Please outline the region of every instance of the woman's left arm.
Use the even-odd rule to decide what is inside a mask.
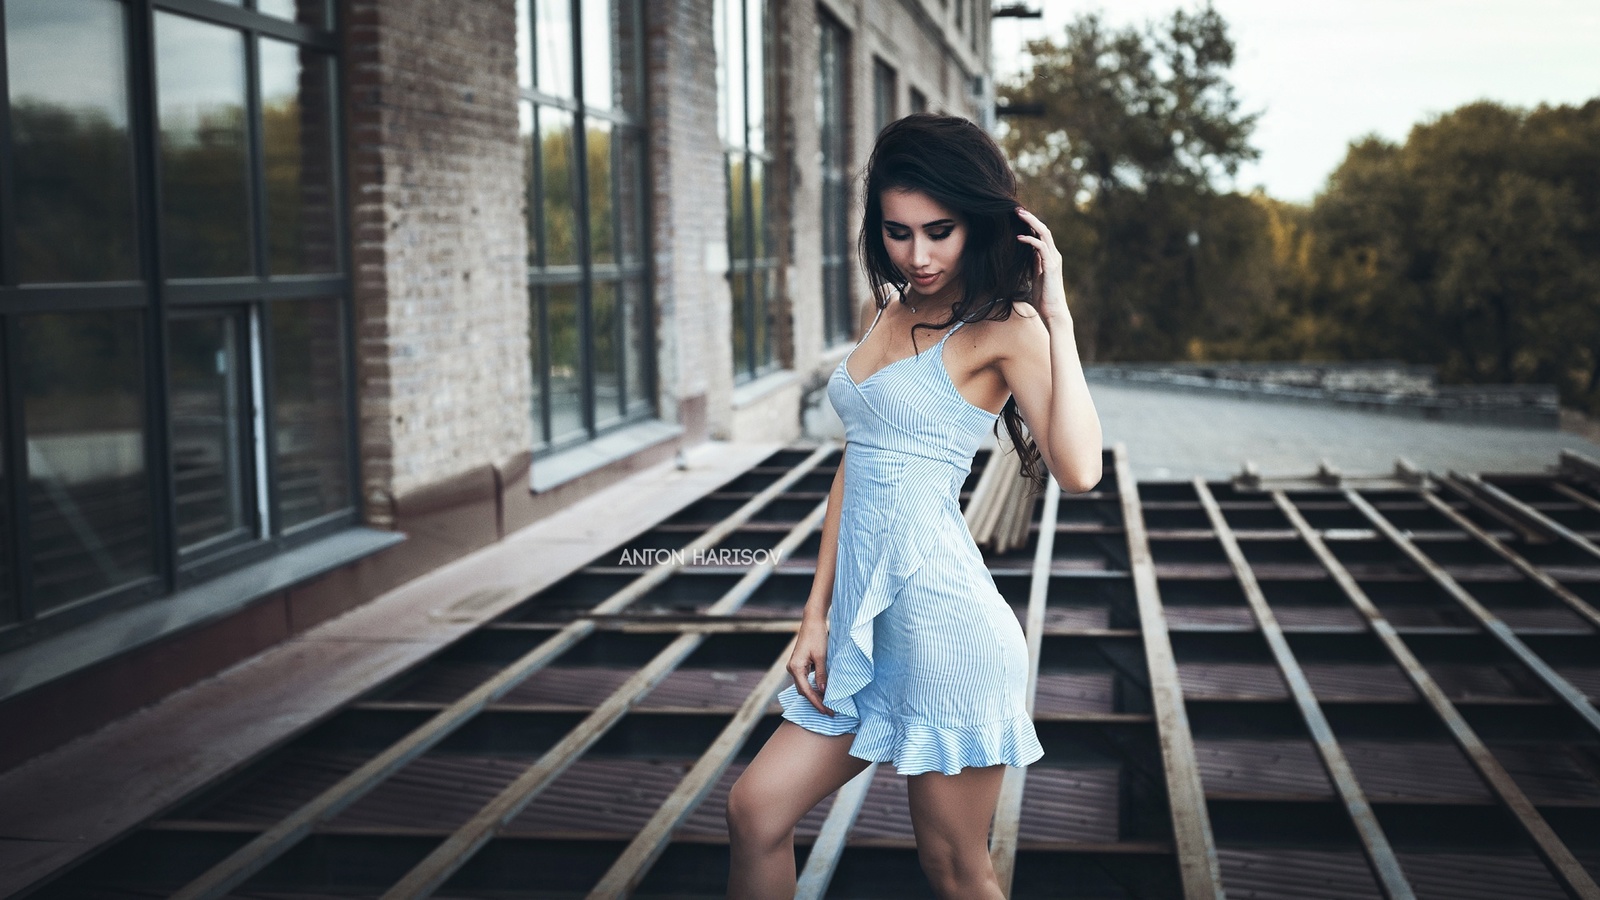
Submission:
[[[1036,252],[1035,289],[1030,301],[1037,312],[1037,321],[1019,321],[1014,328],[1019,334],[999,360],[1001,371],[1040,450],[1042,460],[1064,490],[1078,494],[1092,489],[1102,478],[1102,429],[1088,388],[1078,352],[1073,320],[1066,302],[1061,256],[1045,223],[1021,207],[1017,213],[1033,229],[1034,235],[1018,235],[1018,240],[1033,246]],[[1038,377],[1043,372],[1049,372],[1048,380]]]

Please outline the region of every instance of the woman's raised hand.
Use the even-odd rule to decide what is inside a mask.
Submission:
[[[1042,320],[1048,323],[1053,319],[1064,321],[1070,320],[1070,312],[1067,307],[1064,280],[1062,270],[1062,257],[1047,226],[1032,213],[1019,206],[1015,212],[1033,231],[1034,235],[1018,235],[1017,239],[1035,248],[1035,274],[1034,291],[1029,301],[1038,311]]]
[[[821,712],[831,716],[835,713],[824,706],[821,692],[826,691],[826,667],[827,633],[825,622],[808,620],[803,622],[798,632],[795,649],[786,668],[795,681],[797,691]],[[809,682],[808,673],[815,671],[815,687]]]

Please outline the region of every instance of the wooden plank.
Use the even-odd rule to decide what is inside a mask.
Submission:
[[[684,634],[669,644],[623,683],[586,718],[503,789],[382,896],[386,900],[429,896],[460,868],[626,714],[640,698],[653,689],[706,640],[706,634]],[[779,560],[809,537],[824,521],[827,505],[825,498],[779,543],[768,561],[753,568],[706,610],[713,616],[736,611],[775,570]]]
[[[1136,483],[1130,473],[1125,444],[1119,441],[1113,447],[1114,466],[1145,652],[1180,871],[1185,900],[1221,900],[1223,893],[1219,863],[1173,652],[1169,638]]]
[[[1424,490],[1421,495],[1435,509],[1448,518],[1460,528],[1559,600],[1593,627],[1600,629],[1600,611],[1579,597],[1559,582],[1504,543],[1478,526],[1431,491]]]
[[[805,865],[798,878],[794,900],[823,900],[845,846],[848,835],[863,805],[880,765],[874,761],[839,790],[807,857]]]
[[[665,850],[675,829],[696,809],[726,770],[788,678],[787,665],[796,643],[792,638],[731,720],[619,857],[588,894],[589,900],[600,900],[631,895],[650,868]]]
[[[1600,559],[1600,546],[1495,485],[1473,474],[1451,472],[1452,476],[1460,480],[1473,490],[1489,498],[1515,516],[1532,524],[1536,527],[1569,543],[1596,559]]]
[[[224,896],[303,839],[315,825],[324,822],[366,795],[381,782],[443,740],[488,705],[503,696],[594,630],[593,622],[582,620],[573,622],[422,725],[217,864],[173,895],[178,900],[212,900]],[[826,441],[787,473],[687,546],[685,550],[710,549],[812,470],[837,448]],[[682,568],[685,555],[669,557],[616,592],[596,607],[598,613],[622,610]]]
[[[1431,580],[1450,596],[1488,633],[1524,665],[1595,732],[1600,735],[1600,714],[1583,694],[1526,645],[1506,624],[1480,603],[1451,576],[1355,491],[1347,489],[1346,496],[1379,530]]]
[[[1047,475],[1039,532],[1030,580],[1029,602],[1025,618],[1025,634],[1028,651],[1028,671],[1025,695],[1025,708],[1031,717],[1034,711],[1055,535],[1055,526],[1058,516],[1061,488],[1052,475]],[[1015,869],[1015,860],[1027,769],[1007,766],[994,816],[990,845],[990,858],[1003,894],[1010,897]]]
[[[1451,735],[1485,783],[1513,817],[1570,896],[1587,900],[1600,900],[1600,889],[1519,786],[1477,735],[1415,655],[1409,649],[1391,623],[1386,619],[1283,491],[1275,489],[1271,496],[1340,588]]]
[[[1553,481],[1548,484],[1550,488],[1587,509],[1594,512],[1600,512],[1600,500],[1581,492],[1569,485],[1558,481]]]
[[[1232,567],[1254,617],[1317,749],[1320,758],[1355,828],[1359,841],[1382,891],[1391,900],[1414,900],[1415,895],[1379,822],[1276,618],[1231,528],[1205,480],[1195,476],[1193,486]]]

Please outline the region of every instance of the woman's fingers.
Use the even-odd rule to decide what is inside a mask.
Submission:
[[[825,707],[821,696],[818,692],[819,688],[825,690],[825,668],[818,657],[807,655],[804,659],[791,661],[787,668],[795,681],[797,692],[821,712],[831,716],[835,713]],[[813,687],[807,673],[814,666],[817,672],[817,685]]]
[[[1049,229],[1039,218],[1024,208],[1018,207],[1017,212],[1035,231],[1044,240],[1053,242],[1053,238]]]

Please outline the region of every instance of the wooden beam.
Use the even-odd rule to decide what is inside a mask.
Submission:
[[[845,846],[850,831],[863,805],[881,763],[873,762],[839,790],[807,857],[805,865],[798,878],[794,900],[823,900]]]
[[[1144,645],[1181,878],[1185,900],[1220,900],[1224,897],[1218,858],[1170,639],[1163,610],[1136,483],[1131,474],[1123,441],[1113,446],[1114,467]]]
[[[1347,490],[1346,496],[1379,530],[1431,580],[1456,601],[1484,630],[1523,664],[1594,731],[1600,735],[1600,714],[1583,694],[1526,645],[1506,624],[1480,603],[1440,566],[1403,534],[1380,512],[1354,490]]]
[[[726,770],[788,678],[787,665],[796,643],[792,638],[728,724],[642,829],[589,893],[589,900],[630,896],[669,843],[675,830],[700,804]]]
[[[1204,479],[1196,476],[1193,480],[1194,488],[1230,563],[1254,617],[1317,749],[1320,758],[1355,828],[1360,843],[1384,896],[1392,900],[1414,900],[1415,895],[1377,818],[1277,620],[1239,544],[1236,536]]]
[[[707,639],[704,633],[682,634],[633,674],[571,731],[504,788],[383,895],[383,900],[429,897],[587,750],[613,727],[646,694],[650,692]],[[706,610],[709,614],[720,615],[735,611],[769,578],[784,554],[798,546],[823,524],[828,502],[824,499],[776,546],[769,561],[753,568]]]
[[[1541,530],[1571,544],[1596,559],[1600,559],[1600,546],[1495,485],[1471,473],[1459,474],[1452,472],[1452,476],[1460,479],[1472,489],[1486,496],[1515,516],[1524,520]]]
[[[1025,694],[1025,708],[1031,717],[1034,712],[1054,545],[1061,493],[1061,488],[1052,475],[1047,475],[1037,543],[1030,580],[1029,598],[1024,628],[1028,652],[1028,671]],[[990,857],[1003,894],[1011,896],[1027,768],[1008,766],[1005,772],[995,814],[990,844]]]
[[[227,894],[297,844],[316,827],[350,806],[387,778],[431,749],[484,709],[537,672],[596,629],[592,621],[574,621],[329,788],[206,871],[172,896],[177,900],[215,900]],[[826,441],[791,470],[688,545],[685,550],[710,549],[805,476],[838,447]],[[682,568],[683,555],[672,555],[601,602],[594,611],[608,614],[625,608]]]
[[[1273,498],[1361,616],[1431,708],[1482,779],[1517,822],[1568,894],[1581,900],[1600,900],[1600,889],[1519,786],[1469,725],[1463,716],[1396,631],[1283,491],[1272,491]]]

